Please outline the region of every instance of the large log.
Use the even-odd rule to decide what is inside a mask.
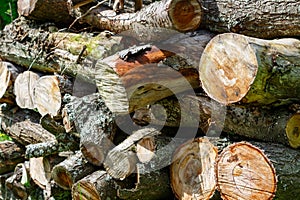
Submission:
[[[216,0],[204,0],[200,2],[203,9],[203,17],[201,26],[213,31],[221,33],[226,32],[235,32],[250,36],[261,38],[270,38],[289,37],[300,36],[300,12],[296,9],[300,6],[300,2],[296,0],[260,0],[238,1]]]
[[[85,159],[84,158],[81,152],[80,151],[73,155],[72,155],[60,163],[54,166],[52,170],[51,175],[53,179],[56,183],[57,185],[66,190],[70,190],[72,188],[73,184],[77,182],[80,179],[90,174],[96,170],[96,168]]]
[[[219,190],[223,199],[233,200],[234,199],[273,199],[276,189],[277,184],[277,180],[275,170],[269,159],[266,156],[260,149],[248,143],[244,142],[235,143],[225,148],[219,156],[216,166],[216,175],[218,187]]]
[[[220,136],[221,131],[242,136],[248,138],[266,142],[279,143],[295,148],[299,148],[299,113],[296,112],[285,107],[281,107],[277,109],[269,109],[257,107],[249,107],[229,106],[225,107],[221,104],[212,100],[205,96],[198,96],[182,95],[177,98],[172,97],[166,98],[157,102],[148,109],[137,110],[133,116],[133,119],[137,124],[146,123],[153,125],[163,125],[173,127],[199,127],[203,133],[209,135],[211,130],[217,130]]]
[[[219,102],[227,105],[233,103],[253,104],[258,105],[281,104],[289,102],[293,100],[299,100],[300,94],[299,84],[300,82],[299,74],[300,68],[299,58],[300,54],[299,52],[300,40],[292,39],[265,40],[254,38],[232,33],[226,33],[217,36],[209,42],[205,49],[201,58],[199,72],[201,74],[200,78],[203,88],[209,96]]]
[[[216,147],[205,138],[199,138],[190,140],[178,147],[174,154],[172,163],[170,168],[171,172],[170,173],[171,185],[174,192],[177,198],[182,200],[189,199],[203,199],[207,200],[211,198],[214,193],[216,187],[215,172],[215,163],[217,156],[218,151]]]
[[[117,15],[114,11],[101,8],[93,10],[87,14],[82,13],[74,8],[73,13],[76,17],[81,18],[80,20],[93,26],[103,30],[109,30],[118,33],[135,28],[139,25],[147,25],[144,27],[153,28],[165,28],[174,29],[180,31],[188,31],[195,30],[199,25],[201,21],[202,9],[199,2],[195,0],[184,1],[182,0],[164,0],[159,2],[155,2],[150,5],[145,7],[139,11],[135,13],[123,13]],[[142,36],[137,34],[139,30],[133,30],[138,38]],[[147,37],[143,35],[144,39]]]
[[[101,166],[105,158],[112,145],[112,141],[116,132],[115,115],[107,106],[99,94],[93,94],[80,98],[70,96],[65,98],[68,102],[65,106],[66,111],[69,117],[69,121],[74,122],[76,130],[80,133],[80,149],[86,159],[91,163],[97,166]]]

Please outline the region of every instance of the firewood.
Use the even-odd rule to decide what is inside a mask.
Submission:
[[[122,13],[117,15],[114,11],[105,9],[103,12],[103,7],[98,8],[93,10],[87,14],[81,13],[80,11],[76,10],[71,11],[76,17],[80,18],[80,21],[86,23],[103,30],[109,30],[118,33],[131,29],[137,24],[147,24],[151,28],[155,27],[168,28],[177,30],[182,31],[188,31],[195,30],[199,25],[201,21],[202,9],[198,1],[190,0],[191,1],[173,0],[164,0],[159,2],[155,2],[150,5],[145,7],[139,11],[135,13]]]
[[[117,197],[117,191],[116,184],[115,180],[104,171],[99,170],[85,177],[74,184],[72,188],[72,199],[77,200],[98,199],[102,199],[113,198]]]
[[[16,141],[21,144],[25,146],[31,144],[39,143],[41,142],[56,141],[56,139],[54,135],[44,129],[43,128],[40,124],[31,122],[30,120],[24,120],[26,121],[17,122],[13,124],[5,130],[6,133]]]
[[[8,62],[0,61],[0,103],[5,103],[14,104],[15,102],[15,97],[13,93],[13,84],[17,77],[21,72],[21,69]]]
[[[155,154],[155,146],[156,146],[155,142],[155,138],[152,136],[148,136],[146,137],[145,137],[138,142],[136,146],[136,154],[140,162],[145,163],[149,162],[153,157]]]
[[[200,78],[203,88],[211,98],[223,104],[241,103],[245,104],[258,105],[282,104],[290,102],[293,100],[299,100],[299,74],[299,63],[298,61],[300,40],[290,38],[274,40],[265,40],[254,38],[232,33],[226,33],[217,36],[209,42],[205,49],[201,58],[199,72],[201,74]]]
[[[178,147],[178,148],[174,154],[173,161],[170,168],[171,172],[170,176],[172,188],[175,194],[178,199],[209,199],[214,193],[216,187],[215,172],[215,163],[218,152],[217,148],[206,139],[204,138],[198,138],[196,139],[190,140]]]
[[[52,170],[51,175],[53,179],[56,183],[58,185],[62,188],[66,190],[70,190],[72,187],[74,183],[75,183],[82,178],[90,174],[96,170],[96,168],[85,159],[80,151],[66,159],[60,163],[54,166]]]
[[[2,141],[4,142],[0,142],[0,161],[1,159],[0,166],[0,174],[3,174],[8,172],[13,171],[13,170],[17,164],[24,161],[24,149],[12,141]]]
[[[51,173],[50,175],[51,168],[49,160],[45,157],[39,157],[37,158],[30,158],[29,161],[29,171],[30,177],[36,185],[47,192],[48,192],[48,195],[51,195],[51,190],[50,183]]]
[[[212,31],[221,33],[228,32],[234,32],[254,37],[263,38],[271,38],[290,37],[299,36],[300,32],[300,15],[296,8],[300,6],[300,2],[295,0],[290,0],[286,1],[280,0],[260,0],[240,1],[232,3],[224,0],[217,0],[213,2],[209,0],[202,0],[200,5],[204,8],[203,10],[202,26]],[[290,18],[284,18],[287,14]]]
[[[111,175],[113,178],[122,180],[124,179],[134,172],[135,172],[136,168],[137,158],[135,154],[132,150],[133,146],[134,148],[135,143],[139,141],[145,137],[158,135],[162,134],[154,128],[144,128],[146,129],[141,129],[137,131],[132,134],[121,143],[108,152],[108,153],[103,164],[109,175]]]
[[[80,135],[80,149],[86,159],[91,163],[97,166],[101,166],[103,162],[107,153],[110,149],[112,145],[112,141],[116,132],[115,115],[107,106],[99,94],[93,94],[78,98],[70,96],[64,98],[69,102],[65,106],[67,112],[71,122],[74,122],[76,130]]]
[[[25,156],[26,158],[41,157],[56,154],[60,152],[60,151],[64,151],[64,149],[60,149],[59,146],[58,142],[55,140],[56,141],[41,142],[43,143],[30,144],[26,146]]]
[[[7,174],[0,175],[0,194],[2,197],[6,197],[8,199],[13,199],[15,198],[13,194],[5,185],[5,183],[6,179],[13,175],[13,172],[9,172],[11,173],[5,173]]]
[[[223,199],[273,199],[276,191],[277,181],[275,170],[271,162],[260,149],[254,146],[249,143],[243,142],[235,143],[229,146],[223,150],[219,157],[216,165],[217,179],[218,188],[220,192]]]
[[[34,109],[35,108],[35,104],[34,91],[33,93],[36,83],[40,77],[38,74],[31,71],[26,71],[20,74],[19,74],[14,83],[14,93],[16,97],[16,102],[19,107],[22,108]]]
[[[226,132],[230,134],[236,134],[251,139],[268,142],[279,143],[295,148],[299,147],[299,124],[298,122],[300,114],[285,107],[281,107],[276,109],[271,109],[256,107],[244,107],[231,105],[226,107],[205,96],[178,95],[178,99],[172,97],[166,98],[157,102],[148,109],[137,110],[133,116],[133,120],[137,123],[147,123],[153,125],[163,125],[173,127],[199,127],[204,134],[210,134],[209,127],[212,126],[218,130]],[[225,116],[220,118],[214,117],[217,113],[218,116]]]
[[[34,88],[34,99],[35,105],[37,109],[42,116],[49,114],[52,116],[56,116],[58,113],[61,107],[61,95],[59,86],[59,82],[56,76],[44,76],[39,79],[38,80]]]
[[[18,12],[20,16],[25,16],[30,19],[38,20],[39,21],[54,22],[61,26],[61,25],[65,24],[66,25],[70,24],[73,22],[74,18],[70,16],[68,9],[68,5],[66,0],[58,0],[49,2],[49,1],[42,0],[30,1],[22,0],[18,0]]]

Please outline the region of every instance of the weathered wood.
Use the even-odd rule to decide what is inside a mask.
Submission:
[[[0,61],[0,103],[5,103],[14,104],[15,102],[15,97],[13,93],[13,84],[17,77],[21,71],[22,70],[18,68],[12,64],[8,62]]]
[[[161,134],[159,131],[154,128],[144,128],[146,129],[141,129],[133,133],[121,143],[108,152],[104,162],[104,166],[107,171],[113,178],[122,180],[124,179],[134,172],[135,172],[136,168],[137,159],[136,155],[132,150],[132,149],[135,145],[135,143],[148,136],[153,136]]]
[[[290,37],[299,36],[300,32],[300,12],[296,9],[300,6],[300,2],[296,0],[259,0],[239,1],[229,2],[226,0],[205,0],[201,2],[201,6],[206,9],[203,9],[202,26],[212,31],[221,33],[226,32],[235,32],[250,36],[261,38],[271,38]],[[287,18],[284,16],[290,16]]]
[[[41,157],[56,154],[60,151],[64,151],[61,149],[59,149],[59,145],[57,141],[55,140],[56,141],[41,142],[43,143],[30,144],[26,146],[25,156],[26,158]]]
[[[215,163],[217,156],[218,152],[217,148],[206,139],[204,138],[198,138],[196,139],[190,140],[178,147],[174,154],[172,163],[170,168],[171,172],[170,176],[172,188],[175,194],[178,199],[209,199],[214,193],[216,187],[215,172]]]
[[[77,200],[99,199],[105,199],[110,198],[112,199],[117,197],[117,192],[116,183],[114,179],[105,172],[107,171],[101,171],[101,170],[93,173],[87,176],[80,180],[77,183],[76,182],[72,188],[72,199]]]
[[[57,0],[53,1],[39,0],[32,0],[28,1],[24,0],[18,0],[18,12],[20,16],[25,16],[30,19],[47,22],[55,22],[56,24],[61,26],[70,24],[73,22],[74,18],[70,16],[67,5],[67,0]]]
[[[246,199],[273,199],[276,191],[277,182],[276,173],[274,168],[270,161],[262,151],[258,148],[254,146],[249,143],[243,142],[235,143],[225,148],[219,156],[216,166],[218,190],[219,190],[223,199]]]
[[[5,173],[7,174],[0,175],[0,199],[3,200],[4,200],[5,197],[7,200],[11,200],[15,199],[15,198],[13,194],[5,185],[5,183],[6,179],[10,177],[11,175],[12,177],[13,172],[9,172],[11,173]]]
[[[38,80],[40,77],[37,73],[30,71],[26,71],[20,74],[19,74],[14,83],[14,93],[16,97],[16,102],[19,107],[22,108],[34,109],[35,107],[34,89]]]
[[[3,174],[12,171],[18,163],[22,162],[25,160],[24,155],[24,149],[12,141],[2,141],[4,142],[0,142],[0,174]]]
[[[13,124],[5,130],[6,133],[16,141],[21,144],[25,146],[31,144],[39,143],[41,142],[56,141],[56,139],[54,135],[44,129],[43,128],[40,124],[31,122],[30,120],[24,120],[26,121],[17,122]]]
[[[86,159],[91,163],[99,167],[103,162],[107,153],[110,149],[112,145],[112,140],[114,137],[116,130],[116,125],[114,121],[115,117],[113,112],[111,112],[99,94],[93,94],[80,98],[68,96],[64,98],[69,102],[65,106],[70,121],[74,122],[77,132],[80,133],[80,149]]]
[[[299,72],[300,68],[299,57],[300,55],[299,50],[300,40],[290,38],[274,40],[264,40],[231,33],[226,33],[217,36],[209,42],[205,49],[201,58],[199,72],[201,75],[200,79],[203,88],[210,97],[223,104],[239,103],[260,105],[281,104],[289,102],[293,100],[299,100],[300,89],[299,88]]]
[[[48,197],[49,198],[51,194],[50,177],[51,178],[50,170],[51,172],[51,166],[49,161],[48,158],[43,157],[39,157],[37,158],[30,158],[29,161],[29,172],[31,180],[39,187],[44,190],[45,190],[45,194],[46,192]]]
[[[136,154],[140,162],[145,163],[149,162],[152,159],[155,154],[155,138],[152,136],[148,136],[146,137],[145,137],[139,141],[138,142],[136,146]]]
[[[77,10],[73,10],[73,14],[77,17],[81,17],[80,21],[87,23],[93,26],[103,30],[108,30],[119,33],[130,29],[134,29],[135,25],[145,24],[150,28],[159,28],[157,27],[174,29],[180,31],[188,31],[195,30],[199,25],[201,21],[202,9],[198,1],[192,0],[187,1],[177,0],[164,0],[159,2],[155,2],[135,13],[123,13],[117,15],[114,11],[101,8],[93,10],[86,15]]]
[[[90,174],[96,170],[96,167],[91,164],[85,159],[80,151],[66,159],[60,163],[54,166],[52,170],[51,175],[53,179],[56,183],[58,185],[62,188],[66,190],[70,190],[72,188],[73,184],[77,182],[80,179]]]

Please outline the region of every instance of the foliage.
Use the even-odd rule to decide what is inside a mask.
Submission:
[[[18,17],[17,8],[17,0],[0,0],[0,29],[2,30],[6,24],[9,24],[14,19]]]
[[[1,132],[0,133],[0,142],[3,141],[9,140],[10,141],[13,139],[11,138],[7,135]]]

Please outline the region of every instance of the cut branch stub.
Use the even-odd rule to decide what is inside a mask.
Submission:
[[[259,105],[282,104],[300,98],[300,71],[299,54],[300,41],[296,39],[265,40],[254,38],[232,33],[226,33],[214,37],[208,44],[205,49],[201,58],[200,65],[199,74],[201,74],[200,78],[203,88],[211,98],[221,103],[226,104],[234,103],[238,102],[243,103],[250,103]]]
[[[174,154],[173,161],[171,165],[171,176],[170,174],[172,188],[177,198],[182,200],[195,199],[199,199],[208,200],[214,193],[216,187],[215,172],[215,167],[214,167],[218,151],[216,147],[212,144],[205,138],[198,138],[196,139],[190,140],[178,147]]]
[[[248,143],[244,142],[236,143],[229,146],[223,150],[219,157],[216,165],[217,181],[218,188],[220,192],[223,199],[232,200],[238,199],[243,200],[253,199],[254,200],[264,200],[271,199],[275,196],[277,182],[275,170],[272,164],[269,160],[260,149]]]
[[[34,95],[35,105],[39,112],[42,116],[49,114],[52,116],[56,116],[61,107],[61,95],[60,91],[58,78],[55,76],[50,75],[48,76],[44,76],[42,77],[38,80],[34,89]]]

